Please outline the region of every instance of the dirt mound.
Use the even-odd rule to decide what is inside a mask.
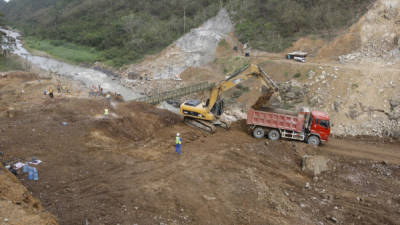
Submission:
[[[293,46],[284,51],[287,52],[301,51],[309,53],[310,56],[314,56],[318,51],[320,48],[326,44],[326,41],[325,41],[321,39],[315,39],[311,37],[304,37],[306,38],[301,38],[291,45]]]
[[[361,25],[358,23],[349,28],[345,33],[326,45],[324,46],[320,49],[319,50],[317,54],[317,58],[320,59],[337,60],[337,57],[343,55],[348,54],[360,48],[361,46],[361,36],[360,38]]]
[[[5,169],[1,163],[0,164],[0,221],[4,222],[4,224],[17,225],[36,224],[57,225],[58,223],[55,217],[49,213],[45,211],[40,203],[37,199],[33,198],[27,189],[19,182],[17,178]]]
[[[97,121],[94,130],[91,132],[99,132],[108,137],[118,139],[122,138],[126,140],[142,141],[145,141],[155,137],[159,129],[175,125],[181,122],[182,118],[178,115],[166,110],[160,109],[148,104],[133,102],[119,104],[118,106],[114,111],[116,115],[116,118]]]

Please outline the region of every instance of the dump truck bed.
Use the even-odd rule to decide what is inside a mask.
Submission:
[[[272,128],[279,129],[301,132],[303,131],[304,119],[304,115],[299,113],[296,116],[282,113],[271,112],[258,110],[250,109],[247,115],[247,124],[252,125]]]

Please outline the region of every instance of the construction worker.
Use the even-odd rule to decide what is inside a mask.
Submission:
[[[182,138],[181,138],[179,133],[177,133],[176,138],[176,152],[180,155],[182,154],[181,149],[182,142]]]
[[[101,96],[103,95],[103,89],[99,83],[98,88],[98,95]]]
[[[108,93],[107,92],[106,98],[109,103],[111,100],[111,95]]]
[[[59,81],[57,84],[57,89],[58,93],[61,93],[61,85]]]
[[[109,117],[109,110],[107,107],[104,111],[104,117],[107,118]]]
[[[53,98],[54,96],[54,92],[52,88],[50,88],[49,93],[50,98]]]

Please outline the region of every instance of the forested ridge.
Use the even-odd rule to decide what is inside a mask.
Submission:
[[[236,34],[242,42],[249,42],[251,47],[269,51],[281,51],[290,46],[293,41],[300,37],[311,34],[326,38],[332,38],[336,31],[353,23],[363,14],[374,0],[224,0],[218,1],[212,0],[70,0],[13,0],[6,4],[0,4],[0,10],[5,16],[7,23],[24,31],[25,35],[38,39],[53,40],[50,44],[59,45],[70,43],[93,48],[102,55],[95,60],[111,62],[115,67],[130,63],[142,58],[146,54],[158,52],[191,29],[197,27],[209,18],[216,15],[221,6],[228,9],[235,24]]]

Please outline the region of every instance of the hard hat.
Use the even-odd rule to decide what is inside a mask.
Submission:
[[[180,136],[180,133],[175,134],[178,136]]]

